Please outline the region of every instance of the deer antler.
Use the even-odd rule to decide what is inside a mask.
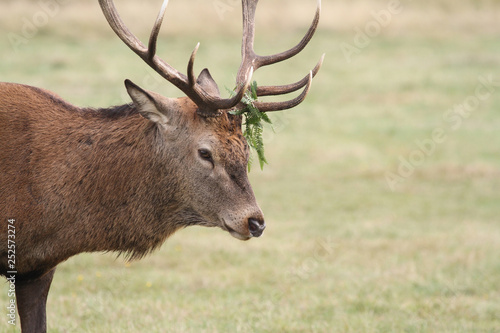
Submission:
[[[242,51],[242,63],[238,75],[238,81],[243,77],[245,67],[253,66],[255,72],[258,68],[286,60],[296,55],[303,50],[312,38],[317,28],[319,22],[321,10],[321,0],[317,0],[317,8],[315,16],[309,29],[301,41],[294,47],[286,51],[274,55],[262,56],[256,54],[254,50],[255,24],[255,14],[258,0],[242,0],[243,6],[243,28]],[[283,102],[255,102],[254,104],[261,112],[285,110],[293,107],[301,103],[305,98],[308,92],[313,78],[319,70],[322,64],[325,55],[323,54],[316,66],[308,75],[301,80],[292,84],[281,86],[266,86],[257,88],[257,96],[265,96],[287,94],[305,87],[304,91],[296,98],[292,100]]]
[[[321,0],[318,0],[318,5],[315,17],[311,26],[302,40],[294,47],[284,52],[275,55],[263,56],[256,55],[253,48],[255,31],[255,12],[258,0],[242,0],[243,12],[242,61],[237,76],[236,93],[232,98],[224,99],[209,94],[196,82],[196,78],[193,72],[194,62],[199,43],[195,48],[189,60],[187,76],[181,73],[156,55],[157,39],[169,0],[164,1],[151,33],[148,48],[127,28],[119,16],[112,0],[99,0],[103,13],[111,27],[121,40],[159,74],[181,90],[198,105],[200,114],[206,116],[218,114],[219,110],[231,109],[239,103],[248,89],[254,71],[261,67],[285,60],[299,53],[310,41],[317,27],[319,21],[321,5]],[[294,107],[303,101],[309,90],[312,79],[322,65],[324,54],[314,69],[305,77],[301,80],[292,84],[281,86],[259,87],[257,91],[257,96],[262,96],[286,94],[305,87],[304,91],[295,99],[284,102],[256,102],[255,104],[262,112],[282,110]]]

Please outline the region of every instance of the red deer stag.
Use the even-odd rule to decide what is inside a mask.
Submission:
[[[188,62],[187,77],[156,56],[156,43],[168,0],[164,2],[146,46],[127,29],[117,12],[112,0],[98,0],[109,24],[122,41],[163,77],[182,91],[187,97],[171,99],[144,90],[126,79],[125,86],[132,100],[132,104],[102,109],[78,108],[62,100],[56,95],[42,89],[11,83],[0,83],[0,208],[1,216],[0,239],[0,273],[15,282],[16,301],[23,332],[46,332],[46,301],[56,265],[81,252],[116,251],[133,259],[140,258],[157,248],[178,229],[193,225],[219,227],[238,239],[245,240],[261,235],[265,227],[263,214],[256,201],[247,176],[248,146],[241,129],[242,118],[227,111],[243,108],[242,97],[248,91],[253,72],[260,67],[283,61],[299,53],[311,39],[318,24],[320,13],[320,1],[313,22],[304,38],[292,49],[275,55],[261,56],[254,52],[254,18],[258,0],[243,0],[242,62],[237,74],[236,95],[227,99],[221,98],[216,84],[206,68],[197,78],[192,72],[197,46]],[[289,85],[257,87],[258,96],[281,95],[304,89],[298,97],[286,102],[255,102],[255,106],[263,112],[290,109],[303,101],[322,62],[323,56],[313,70],[300,81]]]

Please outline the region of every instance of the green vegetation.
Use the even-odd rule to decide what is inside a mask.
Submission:
[[[324,1],[322,24],[310,46],[296,59],[257,71],[256,82],[267,85],[292,83],[307,74],[322,53],[327,52],[323,68],[314,80],[308,99],[296,109],[270,114],[275,131],[263,131],[268,165],[263,171],[252,170],[251,181],[268,226],[262,238],[242,243],[220,230],[195,227],[178,232],[150,257],[128,264],[111,254],[81,254],[58,266],[47,305],[49,332],[323,332],[498,332],[500,328],[500,51],[499,1],[455,0],[411,1],[362,46],[355,46],[356,34],[375,24],[371,13],[387,9],[388,1]],[[122,80],[128,78],[145,88],[173,97],[182,94],[155,74],[118,40],[106,25],[95,0],[67,1],[56,16],[15,52],[5,35],[22,32],[22,17],[31,18],[39,9],[36,1],[5,1],[0,12],[0,79],[43,87],[78,105],[103,106],[129,102]],[[159,42],[159,54],[175,67],[183,71],[195,42],[202,41],[197,57],[198,71],[207,66],[221,87],[233,85],[239,62],[239,8],[227,12],[220,20],[211,1],[172,1]],[[256,51],[263,54],[290,48],[302,36],[313,15],[314,1],[261,1],[258,13]],[[137,8],[137,1],[117,2],[131,28],[145,40],[160,4],[152,1]],[[344,42],[360,49],[348,59],[339,46]],[[0,323],[1,332],[19,332],[8,325],[4,314]],[[7,289],[0,293],[0,306],[8,305]]]
[[[259,109],[253,103],[258,100],[257,91],[257,82],[254,80],[250,87],[250,91],[246,93],[241,102],[246,106],[242,109],[229,112],[236,115],[242,115],[244,119],[243,126],[243,134],[247,141],[249,146],[257,153],[261,170],[263,170],[264,164],[268,164],[264,154],[264,140],[263,138],[264,122],[272,126],[272,122],[267,114],[259,111]],[[250,171],[253,159],[250,154],[248,164],[248,171]]]

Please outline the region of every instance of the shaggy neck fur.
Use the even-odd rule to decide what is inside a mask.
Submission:
[[[22,259],[17,266],[19,274],[36,271],[42,273],[79,252],[117,251],[131,258],[139,258],[161,245],[167,237],[180,228],[197,222],[200,218],[188,208],[181,205],[182,179],[171,173],[182,161],[165,147],[167,143],[156,125],[140,116],[133,107],[127,105],[108,109],[79,109],[42,90],[14,85],[3,86],[5,95],[12,95],[14,99],[22,102],[10,103],[8,98],[0,101],[0,120],[2,124],[2,135],[10,142],[8,146],[1,145],[0,156],[4,162],[0,171],[17,170],[16,175],[5,174],[0,180],[3,192],[16,194],[0,204],[0,208],[11,218],[16,218],[16,233],[17,257]],[[24,147],[18,154],[12,147]],[[28,232],[34,228],[35,223],[37,232]]]

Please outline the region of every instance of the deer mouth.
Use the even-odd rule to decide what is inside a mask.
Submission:
[[[252,237],[248,235],[244,235],[234,230],[233,228],[229,227],[224,219],[222,219],[223,225],[223,229],[229,232],[230,235],[237,239],[245,241],[250,239]]]

